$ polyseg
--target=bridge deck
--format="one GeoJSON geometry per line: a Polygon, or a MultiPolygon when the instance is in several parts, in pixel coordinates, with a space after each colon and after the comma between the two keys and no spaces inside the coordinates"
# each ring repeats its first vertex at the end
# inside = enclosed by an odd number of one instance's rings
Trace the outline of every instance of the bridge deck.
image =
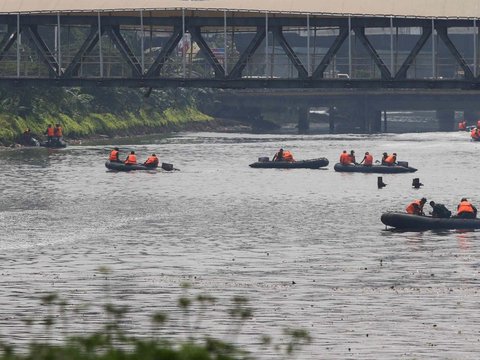
{"type": "MultiPolygon", "coordinates": [[[[255,13],[262,12],[293,15],[294,14],[303,14],[337,16],[367,16],[425,18],[436,18],[453,19],[457,18],[470,19],[480,18],[480,8],[478,0],[461,0],[461,7],[458,1],[454,0],[350,0],[337,1],[327,0],[298,0],[294,1],[254,0],[207,0],[197,1],[165,0],[154,6],[152,0],[72,0],[52,1],[25,0],[21,1],[4,1],[0,3],[0,13],[6,14],[19,13],[23,14],[42,13],[55,13],[80,12],[84,13],[101,11],[116,12],[134,11],[177,10],[185,9],[194,10],[210,10],[214,13],[222,11],[255,13]]],[[[165,13],[154,16],[171,16],[165,13]]]]}

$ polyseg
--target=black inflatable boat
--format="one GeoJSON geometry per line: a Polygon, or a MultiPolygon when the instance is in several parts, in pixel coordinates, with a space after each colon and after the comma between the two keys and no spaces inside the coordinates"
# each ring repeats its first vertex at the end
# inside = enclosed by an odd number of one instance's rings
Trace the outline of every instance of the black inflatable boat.
{"type": "Polygon", "coordinates": [[[399,162],[399,165],[393,165],[389,166],[385,165],[374,165],[370,166],[358,165],[344,165],[337,162],[334,166],[334,170],[338,172],[349,172],[372,173],[412,173],[417,171],[417,169],[412,167],[408,167],[408,163],[404,162],[399,162]]]}
{"type": "MultiPolygon", "coordinates": [[[[155,171],[158,167],[159,166],[152,167],[148,167],[142,164],[128,165],[127,165],[122,162],[116,162],[107,160],[105,164],[106,167],[111,170],[120,171],[122,171],[153,170],[155,171]]],[[[174,169],[173,165],[168,163],[162,163],[161,166],[162,169],[168,171],[178,170],[179,169],[174,169]]]]}
{"type": "Polygon", "coordinates": [[[307,160],[296,161],[292,162],[284,161],[271,161],[267,157],[263,158],[260,158],[259,161],[248,165],[253,168],[285,168],[283,169],[301,168],[316,169],[327,166],[329,163],[328,159],[324,158],[320,158],[307,160]]]}
{"type": "Polygon", "coordinates": [[[412,230],[422,230],[445,229],[480,229],[480,219],[469,219],[453,217],[449,218],[434,218],[430,216],[423,216],[394,212],[388,212],[381,215],[381,222],[386,225],[397,229],[412,230]]]}
{"type": "Polygon", "coordinates": [[[45,141],[40,143],[40,146],[50,148],[63,148],[67,147],[67,143],[62,139],[58,139],[50,141],[51,142],[45,141]]]}

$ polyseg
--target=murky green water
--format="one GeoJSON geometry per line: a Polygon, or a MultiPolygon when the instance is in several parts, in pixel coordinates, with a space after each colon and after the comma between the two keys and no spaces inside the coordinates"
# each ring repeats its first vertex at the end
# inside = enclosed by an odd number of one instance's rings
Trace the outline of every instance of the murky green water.
{"type": "MultiPolygon", "coordinates": [[[[300,359],[396,359],[400,358],[477,359],[480,348],[479,317],[479,233],[457,231],[408,233],[385,231],[379,217],[385,210],[403,210],[410,200],[424,196],[453,208],[464,195],[480,206],[477,161],[480,144],[470,142],[467,133],[435,133],[367,136],[359,135],[280,136],[235,134],[186,134],[165,138],[150,138],[135,145],[122,145],[124,150],[134,149],[142,160],[152,151],[182,171],[167,173],[111,173],[103,166],[108,153],[105,145],[72,146],[55,152],[44,149],[5,150],[1,152],[0,246],[1,252],[0,333],[21,344],[31,331],[22,321],[26,313],[39,320],[46,309],[38,306],[37,294],[55,291],[68,299],[71,307],[83,303],[100,304],[104,299],[105,280],[97,270],[100,265],[113,269],[110,284],[116,302],[134,307],[124,326],[133,334],[149,334],[149,312],[167,309],[173,319],[165,335],[180,338],[191,332],[176,304],[184,280],[192,283],[191,294],[209,293],[219,300],[204,316],[200,326],[211,335],[230,336],[231,321],[225,311],[232,295],[248,296],[255,310],[254,316],[244,327],[237,341],[255,351],[261,333],[273,335],[277,342],[286,341],[282,331],[286,327],[303,327],[309,330],[314,340],[297,354],[300,359]],[[377,190],[377,174],[339,174],[332,169],[342,149],[371,152],[378,158],[383,151],[394,152],[420,170],[414,174],[382,175],[387,188],[377,190]],[[272,155],[279,146],[290,149],[299,160],[324,156],[332,162],[327,170],[261,170],[247,167],[260,156],[272,155]],[[413,177],[419,177],[425,187],[418,191],[411,187],[413,177]]],[[[99,307],[91,306],[66,326],[71,333],[93,328],[105,318],[99,307]]],[[[279,358],[271,349],[258,352],[262,358],[279,358]]],[[[54,337],[66,333],[59,324],[54,337]]],[[[42,327],[34,326],[33,331],[40,335],[42,327]]]]}

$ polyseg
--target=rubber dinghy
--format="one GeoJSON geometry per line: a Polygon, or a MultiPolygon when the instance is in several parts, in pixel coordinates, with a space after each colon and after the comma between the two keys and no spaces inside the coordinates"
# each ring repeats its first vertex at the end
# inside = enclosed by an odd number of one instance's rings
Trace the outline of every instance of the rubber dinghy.
{"type": "Polygon", "coordinates": [[[422,216],[396,212],[388,212],[381,215],[381,222],[386,225],[397,229],[412,230],[423,230],[446,229],[480,229],[480,219],[469,219],[453,217],[449,218],[436,218],[429,216],[422,216]]]}
{"type": "Polygon", "coordinates": [[[303,160],[291,162],[285,161],[271,161],[266,157],[264,158],[259,158],[259,161],[248,165],[253,168],[277,168],[288,169],[299,168],[316,169],[327,166],[329,163],[328,159],[324,158],[320,158],[307,160],[303,160]]]}
{"type": "Polygon", "coordinates": [[[45,141],[40,143],[40,146],[50,148],[65,148],[67,147],[67,143],[62,139],[58,139],[60,140],[52,140],[51,142],[45,141]]]}
{"type": "Polygon", "coordinates": [[[389,166],[385,165],[374,165],[370,166],[358,165],[344,165],[337,162],[334,166],[334,170],[338,172],[349,172],[372,173],[412,173],[417,171],[417,169],[412,167],[408,167],[408,162],[399,162],[398,165],[393,165],[389,166]]]}
{"type": "MultiPolygon", "coordinates": [[[[153,167],[148,167],[142,164],[128,165],[127,165],[122,162],[115,162],[107,160],[105,164],[106,167],[111,170],[120,171],[126,171],[126,172],[130,171],[155,170],[158,168],[157,166],[153,167]]],[[[174,169],[172,164],[165,163],[162,163],[160,167],[164,170],[169,171],[175,170],[174,169]]]]}

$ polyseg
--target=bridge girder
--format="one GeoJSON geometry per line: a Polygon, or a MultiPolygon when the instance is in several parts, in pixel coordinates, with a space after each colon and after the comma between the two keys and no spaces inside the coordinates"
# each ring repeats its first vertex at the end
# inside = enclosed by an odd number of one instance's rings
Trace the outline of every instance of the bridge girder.
{"type": "Polygon", "coordinates": [[[231,88],[295,88],[378,88],[477,89],[480,85],[480,78],[476,77],[465,59],[449,37],[448,32],[449,27],[472,27],[472,22],[467,20],[437,20],[433,23],[425,19],[352,18],[350,22],[346,18],[332,17],[313,17],[309,19],[309,30],[316,27],[337,27],[338,35],[310,75],[300,57],[284,35],[284,29],[296,26],[306,26],[304,17],[273,17],[266,22],[263,17],[233,18],[204,17],[200,16],[180,18],[146,17],[141,20],[142,26],[173,27],[173,32],[149,68],[144,68],[144,62],[139,60],[122,35],[121,27],[140,27],[140,18],[133,16],[123,16],[101,17],[77,15],[61,17],[61,26],[90,26],[90,31],[65,69],[61,68],[54,53],[50,50],[38,29],[39,26],[57,26],[60,20],[58,16],[42,15],[15,16],[1,15],[0,24],[7,24],[7,30],[0,44],[0,67],[6,54],[19,39],[19,34],[24,33],[33,45],[41,60],[48,68],[48,77],[0,76],[0,82],[20,84],[33,82],[68,86],[94,83],[106,86],[127,86],[168,87],[173,86],[231,88]],[[416,57],[433,34],[434,29],[464,73],[463,79],[407,79],[407,72],[416,57]],[[380,79],[326,79],[324,74],[335,56],[353,31],[382,75],[380,79]],[[367,36],[366,28],[391,27],[422,27],[422,34],[398,70],[389,69],[367,36]],[[245,78],[244,69],[262,43],[271,32],[298,73],[296,78],[272,78],[267,74],[261,78],[245,78]],[[89,56],[104,34],[108,36],[131,71],[130,76],[121,78],[96,77],[92,79],[78,74],[84,60],[89,56]],[[197,43],[203,56],[213,71],[213,77],[193,78],[161,75],[161,71],[186,33],[197,43]],[[239,55],[237,61],[230,66],[228,73],[203,35],[213,27],[223,28],[227,25],[231,27],[254,27],[256,31],[251,41],[239,55]]]}

